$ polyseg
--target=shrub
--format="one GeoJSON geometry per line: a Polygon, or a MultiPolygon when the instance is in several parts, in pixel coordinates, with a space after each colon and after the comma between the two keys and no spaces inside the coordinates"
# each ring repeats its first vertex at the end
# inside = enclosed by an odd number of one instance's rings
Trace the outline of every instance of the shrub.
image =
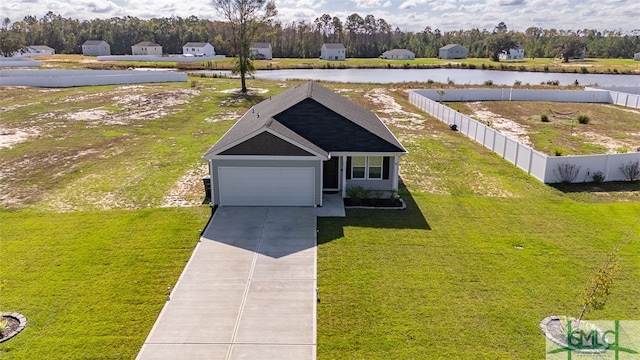
{"type": "Polygon", "coordinates": [[[485,86],[493,86],[493,81],[491,80],[486,80],[484,83],[485,86]]]}
{"type": "Polygon", "coordinates": [[[562,148],[561,148],[558,147],[553,149],[553,152],[555,156],[563,156],[565,150],[562,148]]]}
{"type": "Polygon", "coordinates": [[[548,114],[541,114],[540,116],[540,120],[543,122],[548,122],[550,121],[548,116],[546,115],[548,114]]]}
{"type": "Polygon", "coordinates": [[[549,70],[549,66],[545,65],[544,68],[544,72],[548,72],[549,70]]]}
{"type": "Polygon", "coordinates": [[[578,175],[580,170],[580,166],[573,164],[562,163],[557,165],[557,169],[552,171],[560,181],[564,183],[572,183],[576,179],[578,175]]]}
{"type": "Polygon", "coordinates": [[[602,171],[596,171],[592,176],[593,181],[596,183],[603,183],[605,179],[604,175],[602,171]]]}
{"type": "Polygon", "coordinates": [[[590,120],[589,116],[584,114],[582,114],[578,116],[577,119],[580,124],[588,124],[590,120]]]}
{"type": "Polygon", "coordinates": [[[584,73],[588,73],[588,69],[585,67],[581,67],[581,72],[584,73]]]}
{"type": "Polygon", "coordinates": [[[617,153],[623,154],[621,153],[626,153],[628,152],[628,148],[624,147],[621,147],[617,149],[617,153]]]}
{"type": "Polygon", "coordinates": [[[619,169],[624,175],[626,180],[629,181],[635,181],[639,179],[640,179],[640,161],[636,160],[635,162],[631,161],[627,164],[625,165],[621,165],[619,169]]]}
{"type": "Polygon", "coordinates": [[[514,86],[519,86],[523,83],[519,80],[516,80],[514,83],[514,86]]]}
{"type": "Polygon", "coordinates": [[[355,202],[357,202],[363,199],[365,199],[369,197],[371,193],[371,190],[363,188],[362,186],[354,186],[347,188],[346,192],[349,198],[350,198],[355,202]]]}

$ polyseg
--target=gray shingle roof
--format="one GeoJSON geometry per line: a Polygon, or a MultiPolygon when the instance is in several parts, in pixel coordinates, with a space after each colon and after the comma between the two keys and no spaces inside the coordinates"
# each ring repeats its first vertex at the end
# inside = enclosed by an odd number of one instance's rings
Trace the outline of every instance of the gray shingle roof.
{"type": "Polygon", "coordinates": [[[205,42],[187,42],[187,43],[182,46],[185,47],[203,47],[207,45],[209,43],[205,42]]]}
{"type": "Polygon", "coordinates": [[[457,44],[449,44],[440,48],[441,49],[446,49],[446,50],[459,46],[463,47],[461,45],[457,44]]]}
{"type": "MultiPolygon", "coordinates": [[[[298,105],[303,110],[310,108],[306,104],[308,99],[317,104],[314,109],[326,108],[342,120],[333,120],[350,123],[349,128],[354,129],[367,139],[376,138],[379,143],[384,144],[380,151],[387,152],[407,152],[386,126],[374,113],[314,82],[310,82],[288,89],[254,106],[225,134],[219,140],[204,156],[215,155],[222,151],[227,147],[238,142],[249,135],[266,128],[305,147],[325,158],[331,151],[349,151],[344,149],[333,149],[325,147],[334,146],[335,142],[327,146],[327,139],[321,134],[309,134],[301,135],[304,131],[297,132],[277,120],[277,116],[286,122],[291,121],[291,116],[283,114],[298,105]]],[[[320,124],[310,131],[323,131],[320,124]]],[[[347,138],[353,134],[343,134],[343,138],[347,138]]],[[[316,114],[316,118],[324,118],[316,114]]]]}
{"type": "Polygon", "coordinates": [[[395,55],[414,54],[414,53],[409,50],[405,49],[393,49],[382,53],[384,54],[395,55]]]}
{"type": "Polygon", "coordinates": [[[139,46],[154,47],[158,47],[162,46],[153,42],[143,41],[145,42],[140,42],[132,46],[139,46]]]}
{"type": "Polygon", "coordinates": [[[328,49],[345,49],[344,45],[340,43],[326,43],[322,45],[324,46],[328,49]]]}
{"type": "Polygon", "coordinates": [[[103,42],[105,41],[103,40],[87,40],[83,43],[83,47],[85,44],[86,46],[99,45],[103,42]]]}

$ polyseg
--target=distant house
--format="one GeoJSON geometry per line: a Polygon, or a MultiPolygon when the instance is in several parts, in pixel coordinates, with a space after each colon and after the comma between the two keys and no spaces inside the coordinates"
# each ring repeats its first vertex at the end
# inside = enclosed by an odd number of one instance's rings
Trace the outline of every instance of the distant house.
{"type": "Polygon", "coordinates": [[[468,50],[464,47],[460,45],[456,44],[449,44],[439,49],[439,59],[463,59],[467,58],[468,50]]]}
{"type": "Polygon", "coordinates": [[[106,41],[102,40],[86,40],[82,45],[82,49],[83,55],[88,56],[96,56],[111,55],[110,46],[106,41]]]}
{"type": "Polygon", "coordinates": [[[343,44],[339,43],[326,43],[322,45],[320,58],[326,60],[346,60],[346,50],[343,44]]]}
{"type": "Polygon", "coordinates": [[[45,45],[32,45],[21,49],[16,52],[17,56],[29,57],[36,56],[47,56],[56,54],[54,49],[45,45]]]}
{"type": "Polygon", "coordinates": [[[151,42],[141,42],[132,46],[131,45],[132,51],[132,55],[157,55],[161,56],[163,52],[162,51],[162,46],[158,44],[151,42]]]}
{"type": "Polygon", "coordinates": [[[183,55],[204,56],[210,57],[215,55],[215,51],[213,45],[206,42],[189,42],[183,45],[183,55]]]}
{"type": "MultiPolygon", "coordinates": [[[[583,48],[577,55],[568,57],[568,60],[584,60],[586,55],[586,47],[583,47],[583,48]]],[[[559,57],[562,58],[563,58],[563,54],[561,53],[559,57]]]]}
{"type": "Polygon", "coordinates": [[[415,53],[411,52],[410,50],[404,49],[395,49],[384,52],[380,57],[384,59],[392,59],[411,60],[415,59],[415,53]]]}
{"type": "Polygon", "coordinates": [[[272,47],[270,43],[266,42],[256,42],[250,47],[250,51],[252,58],[262,60],[272,60],[272,47]]]}
{"type": "Polygon", "coordinates": [[[634,54],[634,60],[636,61],[640,61],[640,52],[638,52],[634,54]]]}
{"type": "Polygon", "coordinates": [[[508,50],[509,51],[503,50],[499,55],[499,59],[504,60],[519,59],[523,59],[524,57],[524,48],[523,48],[519,46],[517,48],[513,48],[508,50]]]}

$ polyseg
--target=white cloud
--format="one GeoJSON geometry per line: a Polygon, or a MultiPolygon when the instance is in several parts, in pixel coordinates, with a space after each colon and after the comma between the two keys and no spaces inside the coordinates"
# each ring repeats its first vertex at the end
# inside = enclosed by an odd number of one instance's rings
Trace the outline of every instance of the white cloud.
{"type": "Polygon", "coordinates": [[[356,8],[364,8],[362,9],[376,8],[381,7],[380,0],[353,0],[351,1],[355,4],[356,8]]]}
{"type": "Polygon", "coordinates": [[[382,6],[385,8],[391,7],[392,6],[392,2],[390,1],[386,1],[382,6]]]}

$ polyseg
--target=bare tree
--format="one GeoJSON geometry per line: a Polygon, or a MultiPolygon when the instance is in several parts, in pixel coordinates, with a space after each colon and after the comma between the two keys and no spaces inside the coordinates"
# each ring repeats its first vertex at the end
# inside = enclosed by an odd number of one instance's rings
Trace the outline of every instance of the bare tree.
{"type": "Polygon", "coordinates": [[[212,0],[215,8],[225,19],[229,21],[232,32],[231,45],[236,54],[237,58],[236,66],[233,73],[240,73],[241,83],[241,92],[247,94],[246,79],[246,75],[254,70],[250,50],[251,45],[257,38],[259,29],[261,24],[268,23],[277,15],[276,7],[274,1],[260,0],[212,0]]]}

